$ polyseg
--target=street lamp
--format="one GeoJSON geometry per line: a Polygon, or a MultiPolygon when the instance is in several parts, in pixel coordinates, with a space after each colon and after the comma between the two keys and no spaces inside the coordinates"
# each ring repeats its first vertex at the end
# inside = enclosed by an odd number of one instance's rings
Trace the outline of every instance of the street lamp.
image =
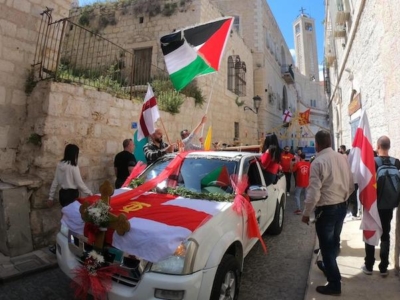
{"type": "Polygon", "coordinates": [[[262,98],[259,96],[257,95],[253,97],[253,105],[254,109],[248,106],[244,106],[244,111],[249,110],[256,114],[258,113],[258,110],[260,106],[262,98]]]}

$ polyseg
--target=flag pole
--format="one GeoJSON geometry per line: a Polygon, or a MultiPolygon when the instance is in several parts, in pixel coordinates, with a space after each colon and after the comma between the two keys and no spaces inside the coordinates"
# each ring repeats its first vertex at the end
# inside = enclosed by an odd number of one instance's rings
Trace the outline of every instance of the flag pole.
{"type": "MultiPolygon", "coordinates": [[[[214,85],[216,81],[216,79],[215,77],[212,83],[209,97],[206,108],[206,110],[205,114],[209,113],[208,112],[209,107],[213,91],[214,85]]],[[[201,137],[203,137],[205,123],[204,125],[203,123],[201,133],[201,137]]],[[[216,73],[218,72],[214,73],[214,74],[218,74],[216,73]]]]}
{"type": "Polygon", "coordinates": [[[168,144],[171,144],[171,142],[170,142],[168,134],[166,130],[163,122],[161,117],[161,115],[159,119],[163,128],[163,130],[167,139],[168,144]]]}

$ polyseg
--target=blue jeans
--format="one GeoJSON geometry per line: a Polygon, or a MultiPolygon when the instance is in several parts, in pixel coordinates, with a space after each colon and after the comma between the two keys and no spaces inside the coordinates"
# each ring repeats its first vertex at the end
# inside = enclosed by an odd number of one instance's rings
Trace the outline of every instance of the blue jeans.
{"type": "Polygon", "coordinates": [[[298,210],[301,210],[301,194],[304,190],[304,197],[306,197],[306,188],[304,187],[297,187],[296,185],[295,192],[295,197],[296,205],[298,210]]]}
{"type": "Polygon", "coordinates": [[[339,252],[340,246],[340,236],[342,229],[343,223],[347,210],[347,201],[340,204],[317,207],[315,212],[317,220],[316,221],[316,231],[319,241],[320,248],[325,268],[325,272],[329,286],[335,289],[341,290],[341,275],[337,263],[336,258],[339,252]]]}

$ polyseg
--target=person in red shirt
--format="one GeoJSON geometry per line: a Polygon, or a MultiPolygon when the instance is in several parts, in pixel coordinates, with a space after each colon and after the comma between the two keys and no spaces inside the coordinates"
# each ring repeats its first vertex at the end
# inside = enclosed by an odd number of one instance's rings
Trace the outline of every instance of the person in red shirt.
{"type": "Polygon", "coordinates": [[[305,155],[306,154],[302,153],[298,156],[300,157],[300,161],[293,166],[293,172],[296,172],[296,179],[295,198],[297,209],[294,213],[300,215],[302,214],[300,201],[301,195],[301,194],[304,190],[304,197],[306,197],[306,188],[307,188],[309,184],[310,168],[310,162],[305,161],[305,155]]]}
{"type": "Polygon", "coordinates": [[[279,170],[280,166],[281,151],[279,145],[278,138],[274,133],[266,135],[262,149],[261,164],[263,168],[264,177],[266,182],[266,185],[275,184],[277,180],[277,174],[279,170]]]}
{"type": "Polygon", "coordinates": [[[286,178],[286,188],[287,196],[290,196],[291,181],[292,171],[292,160],[294,159],[294,155],[289,152],[289,146],[285,146],[284,149],[284,150],[281,155],[281,163],[280,161],[281,166],[286,178]]]}

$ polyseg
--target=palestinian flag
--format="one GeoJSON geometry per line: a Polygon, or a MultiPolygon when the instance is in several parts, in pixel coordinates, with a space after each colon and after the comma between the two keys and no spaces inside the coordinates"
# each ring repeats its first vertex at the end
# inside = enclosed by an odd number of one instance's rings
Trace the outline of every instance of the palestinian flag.
{"type": "Polygon", "coordinates": [[[219,182],[224,184],[228,186],[230,185],[230,177],[229,172],[226,166],[222,166],[217,168],[203,177],[201,180],[201,184],[202,186],[206,186],[210,184],[212,182],[219,182]]]}
{"type": "Polygon", "coordinates": [[[172,82],[177,91],[181,90],[195,78],[199,76],[215,72],[219,70],[221,61],[234,18],[227,17],[196,26],[184,29],[162,37],[160,41],[167,69],[171,77],[172,82]]]}

